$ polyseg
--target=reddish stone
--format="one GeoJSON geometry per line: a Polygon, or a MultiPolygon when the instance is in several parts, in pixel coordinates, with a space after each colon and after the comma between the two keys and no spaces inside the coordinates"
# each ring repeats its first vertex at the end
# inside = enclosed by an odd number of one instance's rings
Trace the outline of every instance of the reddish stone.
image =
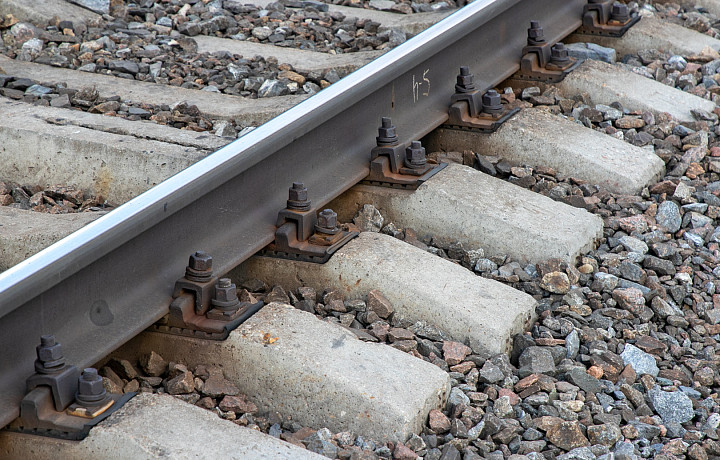
{"type": "Polygon", "coordinates": [[[443,353],[444,359],[450,367],[451,366],[456,365],[460,363],[470,354],[472,350],[467,346],[461,343],[452,341],[444,341],[443,344],[443,353]]]}
{"type": "Polygon", "coordinates": [[[255,413],[258,409],[256,405],[250,401],[247,400],[247,396],[241,394],[237,396],[225,396],[219,404],[218,406],[221,410],[226,412],[229,411],[235,412],[236,414],[241,413],[255,413]]]}
{"type": "Polygon", "coordinates": [[[539,374],[532,374],[517,382],[514,387],[515,391],[520,392],[525,390],[537,382],[539,378],[539,374]]]}
{"type": "Polygon", "coordinates": [[[415,460],[418,456],[416,453],[402,443],[398,443],[395,448],[393,452],[393,458],[397,460],[415,460]]]}
{"type": "Polygon", "coordinates": [[[450,420],[440,410],[434,409],[429,412],[429,419],[428,423],[430,427],[435,433],[439,434],[447,432],[450,430],[450,420]]]}
{"type": "Polygon", "coordinates": [[[509,389],[503,388],[501,388],[498,392],[499,397],[506,396],[508,396],[510,404],[514,406],[514,405],[519,404],[521,400],[520,398],[516,393],[509,389]]]}

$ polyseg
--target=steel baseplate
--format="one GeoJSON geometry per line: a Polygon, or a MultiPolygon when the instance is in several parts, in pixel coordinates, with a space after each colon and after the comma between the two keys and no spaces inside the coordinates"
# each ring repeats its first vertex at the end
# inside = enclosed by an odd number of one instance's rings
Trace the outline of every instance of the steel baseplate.
{"type": "Polygon", "coordinates": [[[214,277],[212,271],[212,257],[202,251],[198,251],[191,255],[184,277],[176,281],[173,294],[173,299],[169,307],[169,313],[148,328],[149,331],[212,340],[225,340],[233,330],[262,308],[263,302],[239,301],[236,286],[228,279],[214,277]]]}
{"type": "Polygon", "coordinates": [[[521,110],[520,108],[511,104],[502,104],[502,109],[494,113],[488,113],[480,112],[475,116],[471,116],[471,107],[468,101],[459,101],[452,104],[448,112],[448,120],[443,126],[443,128],[457,130],[472,131],[484,133],[490,133],[494,132],[506,121],[521,110]]]}
{"type": "Polygon", "coordinates": [[[597,1],[585,5],[583,15],[583,25],[575,32],[578,34],[606,36],[620,38],[634,25],[642,18],[636,13],[630,15],[627,5],[618,3],[613,0],[609,0],[597,1]]]}
{"type": "Polygon", "coordinates": [[[321,264],[327,262],[334,253],[352,239],[360,234],[356,232],[350,232],[342,230],[337,226],[337,215],[332,209],[324,209],[316,215],[316,211],[311,208],[311,201],[307,199],[307,190],[302,183],[296,182],[289,191],[289,198],[286,209],[281,210],[278,214],[275,236],[275,241],[261,250],[257,255],[265,257],[280,258],[321,264]]]}
{"type": "Polygon", "coordinates": [[[544,31],[538,21],[531,21],[530,27],[527,31],[527,46],[523,47],[520,65],[520,70],[512,77],[520,80],[539,81],[551,83],[556,83],[561,81],[582,62],[569,56],[568,51],[561,42],[554,44],[545,40],[544,31]]]}
{"type": "Polygon", "coordinates": [[[379,130],[379,135],[376,139],[377,145],[371,150],[370,167],[370,173],[360,183],[366,185],[415,190],[421,185],[444,168],[446,164],[438,164],[427,160],[424,149],[419,141],[412,141],[408,147],[400,143],[391,119],[383,116],[379,130]]]}
{"type": "Polygon", "coordinates": [[[33,390],[25,396],[21,402],[21,416],[4,429],[10,432],[21,433],[74,441],[81,441],[88,435],[91,429],[107,418],[137,394],[136,393],[116,394],[108,394],[109,400],[92,412],[85,415],[80,415],[86,408],[78,409],[76,405],[71,405],[69,409],[72,414],[65,411],[56,411],[53,406],[53,400],[50,388],[46,386],[42,386],[33,390]]]}
{"type": "Polygon", "coordinates": [[[61,346],[52,335],[41,336],[41,344],[36,347],[37,359],[34,365],[36,372],[26,379],[26,393],[20,402],[20,415],[7,426],[6,431],[71,440],[83,440],[88,434],[90,429],[105,419],[137,393],[117,394],[109,394],[104,388],[102,379],[94,368],[85,368],[82,373],[75,366],[66,364],[61,346]]]}

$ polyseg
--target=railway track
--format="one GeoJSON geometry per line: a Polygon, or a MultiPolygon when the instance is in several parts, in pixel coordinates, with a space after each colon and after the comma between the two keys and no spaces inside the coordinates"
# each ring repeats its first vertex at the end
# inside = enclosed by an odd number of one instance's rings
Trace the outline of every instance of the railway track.
{"type": "MultiPolygon", "coordinates": [[[[591,41],[593,34],[608,35],[636,23],[638,16],[624,17],[622,8],[615,12],[609,27],[590,30],[592,24],[582,20],[588,6],[586,1],[494,2],[488,0],[473,2],[402,44],[385,53],[304,101],[288,109],[216,151],[70,235],[63,240],[0,274],[0,341],[3,350],[13,350],[12,355],[5,353],[0,384],[0,425],[8,425],[20,415],[20,400],[26,395],[26,380],[33,372],[33,363],[40,336],[55,335],[61,341],[65,360],[80,369],[96,364],[120,346],[150,327],[162,332],[172,332],[196,338],[163,338],[155,332],[148,341],[157,350],[179,346],[191,340],[225,337],[231,328],[246,320],[262,306],[262,302],[243,303],[245,310],[230,311],[230,320],[222,319],[222,307],[208,313],[220,275],[250,273],[296,290],[292,279],[329,286],[335,273],[352,273],[351,269],[341,264],[355,259],[338,248],[353,238],[352,227],[338,234],[332,213],[315,215],[327,206],[337,209],[341,221],[348,222],[356,209],[351,203],[373,202],[394,222],[406,221],[404,225],[437,236],[453,217],[440,212],[443,203],[450,209],[457,201],[490,222],[496,209],[485,209],[475,201],[455,197],[481,185],[479,177],[449,166],[444,169],[434,163],[427,164],[418,144],[412,143],[421,139],[435,150],[447,150],[445,144],[461,145],[468,141],[476,152],[480,147],[477,132],[498,130],[483,139],[493,139],[487,149],[501,151],[503,133],[511,138],[507,144],[513,144],[513,133],[523,132],[531,144],[543,142],[531,128],[543,115],[523,115],[534,112],[527,107],[546,105],[530,90],[525,98],[526,111],[515,113],[522,104],[515,101],[515,94],[502,94],[505,104],[500,104],[501,94],[486,92],[507,80],[527,88],[557,84],[558,91],[566,93],[587,91],[594,102],[611,106],[603,98],[617,98],[617,94],[601,95],[593,84],[592,74],[612,71],[599,65],[589,64],[579,68],[580,62],[567,58],[562,47],[552,47],[583,25],[585,34],[579,36],[591,41]],[[315,261],[328,258],[328,249],[341,251],[326,264],[294,267],[270,258],[258,258],[242,264],[264,248],[264,255],[279,254],[291,259],[315,261]],[[407,207],[424,214],[414,220],[401,205],[395,206],[396,193],[404,194],[402,198],[413,203],[407,207]],[[469,189],[455,189],[451,183],[467,182],[469,189]],[[445,202],[432,198],[446,192],[451,197],[445,202]],[[308,226],[317,228],[315,240],[309,238],[308,226]],[[404,154],[408,159],[406,165],[394,165],[404,154]],[[382,182],[392,186],[373,192],[382,182]],[[187,264],[186,276],[178,281],[187,264]],[[417,192],[407,191],[421,184],[417,192]],[[431,214],[436,210],[438,214],[437,221],[431,214]],[[550,60],[543,66],[539,60],[550,60]],[[507,125],[494,126],[507,120],[507,125]],[[288,207],[278,216],[278,210],[288,207]],[[560,83],[565,73],[569,76],[560,83]],[[364,180],[364,185],[355,186],[364,180]]],[[[489,246],[489,253],[508,240],[498,253],[508,254],[510,259],[542,266],[544,260],[554,257],[567,263],[590,249],[595,238],[600,236],[608,245],[607,220],[604,234],[598,219],[568,206],[557,211],[544,202],[536,201],[528,193],[526,205],[514,204],[514,217],[522,221],[522,215],[531,214],[541,220],[557,212],[558,220],[568,219],[576,221],[576,226],[546,220],[540,225],[527,224],[528,232],[537,227],[535,252],[524,252],[519,249],[529,233],[522,234],[522,222],[514,229],[516,240],[503,234],[496,242],[487,234],[472,228],[455,229],[449,238],[477,244],[478,240],[489,246]],[[568,236],[560,246],[546,234],[563,233],[568,236]]],[[[511,147],[505,147],[501,156],[525,165],[531,164],[535,170],[511,170],[513,179],[520,184],[523,178],[531,177],[534,183],[524,182],[529,189],[537,184],[537,171],[544,171],[546,176],[574,176],[574,185],[597,184],[619,195],[641,194],[657,180],[664,176],[664,166],[654,153],[650,154],[632,139],[638,149],[628,156],[600,153],[605,163],[610,162],[617,169],[625,168],[640,171],[637,176],[623,175],[614,170],[607,172],[585,157],[579,163],[591,162],[590,172],[576,170],[549,156],[539,163],[530,156],[524,157],[511,147]]],[[[495,348],[452,326],[436,313],[419,314],[421,319],[436,318],[436,325],[447,329],[455,340],[467,343],[477,355],[482,350],[505,351],[512,348],[511,336],[529,325],[536,312],[534,300],[527,296],[513,298],[512,303],[524,306],[513,312],[512,326],[490,339],[495,348]]],[[[649,100],[647,112],[668,111],[685,126],[695,122],[693,131],[704,131],[698,122],[717,123],[717,116],[712,117],[714,105],[709,101],[684,99],[687,94],[675,89],[668,97],[671,104],[659,111],[649,100]]],[[[370,275],[372,264],[392,259],[392,250],[367,266],[358,266],[356,278],[367,277],[378,285],[384,277],[399,283],[400,279],[381,272],[379,280],[370,275]]],[[[582,198],[582,193],[560,197],[566,203],[598,212],[597,203],[582,198]]],[[[364,233],[345,250],[360,260],[368,255],[363,248],[370,236],[364,233]]],[[[1,60],[0,65],[21,72],[44,72],[41,67],[28,66],[17,60],[1,60]]],[[[598,115],[580,110],[576,117],[590,128],[607,121],[601,113],[599,121],[592,118],[598,115]]],[[[554,285],[563,281],[542,276],[542,288],[551,293],[566,295],[567,291],[554,285]]],[[[490,285],[482,285],[479,295],[495,299],[512,297],[509,291],[495,292],[490,285]]],[[[471,157],[470,164],[484,170],[506,168],[500,161],[493,164],[471,157]]],[[[563,272],[564,280],[573,275],[573,269],[538,269],[541,275],[563,272]]],[[[643,107],[638,112],[616,117],[638,126],[643,107]]],[[[200,134],[183,140],[183,146],[194,145],[200,150],[204,142],[200,134]]],[[[447,395],[440,377],[433,390],[442,401],[447,395]]],[[[715,373],[715,381],[705,386],[716,389],[717,372],[711,356],[707,356],[708,368],[715,373]]],[[[564,451],[577,446],[556,439],[553,444],[564,451]]],[[[592,2],[602,13],[590,13],[589,18],[611,11],[600,2],[592,2]]],[[[91,78],[102,89],[105,80],[115,78],[95,75],[91,78]]],[[[497,279],[510,283],[520,283],[519,274],[516,279],[496,274],[497,279]]],[[[135,129],[119,120],[114,132],[135,129]]],[[[695,314],[706,318],[708,335],[715,325],[704,312],[695,314]]],[[[267,306],[261,312],[281,316],[286,313],[267,306]]],[[[534,368],[534,362],[525,376],[542,374],[541,366],[534,368]]],[[[70,123],[69,135],[74,126],[87,126],[94,121],[89,118],[76,124],[70,123]]],[[[641,107],[630,95],[618,102],[641,107]]],[[[214,359],[196,350],[197,358],[209,363],[214,359]]],[[[245,335],[256,333],[248,321],[242,330],[245,335]]],[[[623,222],[619,226],[630,235],[636,229],[623,222]]],[[[383,289],[400,313],[400,302],[387,293],[388,287],[383,289]]],[[[622,304],[626,299],[613,293],[614,305],[622,304]]],[[[209,39],[200,37],[195,41],[201,46],[209,46],[209,39]]],[[[665,164],[682,165],[685,160],[667,159],[665,164]]],[[[430,407],[424,407],[420,414],[422,426],[430,407]]],[[[639,289],[637,283],[621,285],[621,289],[639,289]]],[[[498,196],[485,198],[501,201],[504,189],[498,188],[498,196]]],[[[211,113],[213,103],[206,103],[201,112],[211,113]]],[[[642,320],[642,309],[627,308],[642,320]]],[[[263,337],[265,348],[273,343],[271,336],[263,337]]],[[[557,137],[572,128],[566,126],[558,128],[557,137]]],[[[709,142],[706,137],[705,147],[687,143],[688,149],[707,147],[709,142]]],[[[551,148],[560,152],[566,147],[551,143],[551,148]]],[[[405,443],[408,432],[394,440],[405,443]]],[[[577,378],[573,383],[590,394],[577,378]]],[[[144,90],[161,94],[165,90],[148,88],[144,90]]],[[[45,337],[45,347],[50,349],[52,339],[45,337]]],[[[208,354],[224,357],[223,351],[213,351],[208,354]]],[[[489,323],[479,323],[478,327],[492,329],[489,323]]],[[[296,70],[302,66],[303,57],[293,66],[296,70]]],[[[402,310],[402,315],[412,318],[414,313],[402,310]]],[[[247,352],[261,354],[260,350],[249,347],[247,352]]],[[[643,88],[634,88],[642,100],[643,88]]],[[[472,219],[463,218],[467,225],[474,226],[472,219]]],[[[223,300],[215,296],[216,305],[222,306],[223,300]]],[[[358,294],[347,287],[349,297],[358,294]]],[[[641,290],[647,297],[648,306],[653,297],[641,290]]],[[[629,281],[633,276],[622,274],[622,278],[629,281]]],[[[607,125],[599,127],[612,134],[607,125]]],[[[656,274],[663,274],[662,269],[655,267],[656,274]]],[[[510,379],[510,388],[519,382],[510,379]]],[[[579,41],[577,33],[569,41],[579,41]]],[[[251,112],[254,106],[239,110],[251,112]]],[[[699,162],[687,160],[685,166],[699,162]]],[[[511,218],[501,217],[497,222],[506,221],[511,218]]],[[[208,141],[213,147],[219,141],[208,141]]],[[[706,235],[711,245],[711,232],[706,235]]],[[[536,340],[537,345],[545,344],[542,340],[536,340]]],[[[446,358],[451,353],[443,348],[446,358]]],[[[428,426],[433,427],[433,414],[428,426]]],[[[235,372],[244,372],[241,365],[235,372]]],[[[612,215],[601,214],[606,220],[612,215]]],[[[406,241],[413,239],[404,233],[406,241]]],[[[502,186],[492,183],[489,188],[502,186]]],[[[715,263],[706,258],[707,265],[715,263]]],[[[442,248],[435,244],[435,252],[442,248]]],[[[383,241],[374,241],[381,247],[383,241]]],[[[388,421],[394,416],[387,413],[388,421]]]]}

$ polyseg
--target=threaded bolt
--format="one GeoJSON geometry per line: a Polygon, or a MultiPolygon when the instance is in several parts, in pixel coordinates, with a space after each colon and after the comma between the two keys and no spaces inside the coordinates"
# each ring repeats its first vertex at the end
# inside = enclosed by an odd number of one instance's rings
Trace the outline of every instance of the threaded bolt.
{"type": "Polygon", "coordinates": [[[229,278],[220,278],[215,286],[215,294],[214,298],[211,302],[213,305],[223,310],[233,309],[235,307],[239,304],[236,285],[232,283],[229,278]]]}
{"type": "Polygon", "coordinates": [[[212,269],[212,258],[209,254],[204,251],[197,251],[189,257],[189,267],[196,271],[208,271],[212,269]]]}
{"type": "Polygon", "coordinates": [[[501,97],[499,93],[494,89],[488,89],[482,97],[482,108],[483,112],[490,113],[497,113],[503,110],[501,97]]]}
{"type": "Polygon", "coordinates": [[[551,51],[551,61],[556,64],[560,65],[565,64],[569,61],[569,55],[568,50],[563,43],[559,42],[552,46],[551,51]]]}
{"type": "Polygon", "coordinates": [[[535,45],[540,44],[545,42],[544,35],[544,31],[541,26],[540,28],[539,21],[531,21],[530,27],[527,31],[528,37],[527,41],[528,45],[535,45]]]}
{"type": "Polygon", "coordinates": [[[407,167],[415,169],[419,169],[425,167],[427,161],[425,148],[422,146],[420,141],[412,141],[410,147],[406,148],[406,159],[405,163],[407,167]]]}
{"type": "Polygon", "coordinates": [[[614,3],[611,10],[611,19],[619,22],[623,23],[629,20],[629,10],[627,4],[618,3],[614,3]]]}
{"type": "Polygon", "coordinates": [[[475,77],[470,72],[468,66],[461,66],[459,75],[457,75],[457,83],[455,87],[456,92],[461,93],[471,92],[476,89],[473,81],[475,77]]]}
{"type": "Polygon", "coordinates": [[[102,379],[95,368],[85,368],[78,380],[78,390],[76,394],[76,399],[79,404],[84,405],[93,405],[106,399],[107,393],[102,383],[102,379]]]}
{"type": "Polygon", "coordinates": [[[310,208],[311,203],[308,199],[308,191],[302,182],[294,182],[289,190],[289,198],[287,202],[287,207],[290,209],[302,210],[306,210],[310,208]]]}
{"type": "Polygon", "coordinates": [[[396,144],[398,142],[398,138],[395,127],[392,123],[391,118],[387,117],[382,117],[381,121],[381,125],[378,130],[379,135],[376,137],[377,145],[379,146],[396,144]]]}
{"type": "Polygon", "coordinates": [[[337,214],[331,209],[325,209],[318,214],[318,221],[317,225],[322,228],[327,229],[335,229],[337,226],[337,214]]]}
{"type": "Polygon", "coordinates": [[[55,372],[63,368],[65,364],[65,361],[60,343],[56,342],[54,335],[43,335],[41,338],[41,343],[36,348],[36,354],[37,358],[35,362],[35,368],[36,372],[45,374],[55,372]]]}

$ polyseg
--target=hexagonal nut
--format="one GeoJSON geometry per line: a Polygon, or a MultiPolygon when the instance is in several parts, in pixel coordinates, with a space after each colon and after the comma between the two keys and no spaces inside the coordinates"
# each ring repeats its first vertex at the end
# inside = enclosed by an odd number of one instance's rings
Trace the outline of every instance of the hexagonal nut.
{"type": "Polygon", "coordinates": [[[457,78],[457,84],[463,86],[469,86],[473,85],[473,79],[474,81],[473,75],[458,75],[457,78]]]}
{"type": "Polygon", "coordinates": [[[226,302],[237,300],[237,290],[235,284],[232,284],[228,287],[221,287],[218,285],[216,285],[215,292],[215,299],[219,301],[226,302]]]}
{"type": "Polygon", "coordinates": [[[552,47],[551,50],[551,54],[552,58],[557,59],[564,59],[568,58],[569,54],[568,55],[568,50],[562,43],[558,43],[552,47]]]}
{"type": "Polygon", "coordinates": [[[629,10],[627,5],[626,4],[618,3],[614,3],[612,7],[611,14],[613,16],[628,16],[629,14],[629,10]]]}
{"type": "Polygon", "coordinates": [[[494,90],[488,90],[482,97],[482,102],[483,106],[490,107],[494,107],[501,106],[502,103],[500,94],[494,90]]]}
{"type": "Polygon", "coordinates": [[[289,190],[289,201],[307,201],[308,197],[308,191],[302,183],[294,183],[293,186],[289,190]]]}
{"type": "Polygon", "coordinates": [[[406,153],[408,160],[412,162],[412,163],[416,163],[426,161],[426,152],[424,147],[422,147],[420,141],[412,141],[411,146],[406,149],[406,153]]]}
{"type": "Polygon", "coordinates": [[[541,28],[530,28],[532,29],[528,29],[528,38],[535,39],[540,39],[544,37],[544,30],[541,28]]]}
{"type": "Polygon", "coordinates": [[[198,251],[189,257],[189,267],[197,271],[208,271],[212,269],[212,257],[208,254],[203,251],[198,251]]]}
{"type": "Polygon", "coordinates": [[[325,209],[318,214],[318,226],[324,228],[333,229],[337,227],[337,213],[330,209],[325,209]]]}
{"type": "Polygon", "coordinates": [[[93,374],[84,371],[82,375],[78,381],[78,394],[83,395],[94,395],[92,396],[102,395],[105,391],[103,384],[102,379],[96,372],[93,374]]]}
{"type": "Polygon", "coordinates": [[[63,355],[61,346],[58,342],[53,345],[49,346],[41,346],[37,347],[37,356],[40,361],[45,362],[55,361],[63,358],[63,355]]]}

